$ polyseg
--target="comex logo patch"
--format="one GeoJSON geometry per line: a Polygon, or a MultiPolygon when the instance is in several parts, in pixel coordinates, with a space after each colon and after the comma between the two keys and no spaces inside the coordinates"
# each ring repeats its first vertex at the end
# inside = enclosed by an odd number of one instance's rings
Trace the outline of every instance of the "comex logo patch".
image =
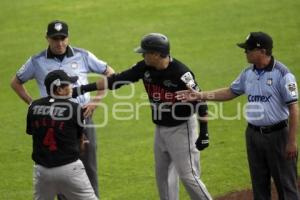
{"type": "Polygon", "coordinates": [[[270,102],[270,100],[272,96],[273,95],[268,96],[260,95],[248,95],[248,102],[270,102]]]}

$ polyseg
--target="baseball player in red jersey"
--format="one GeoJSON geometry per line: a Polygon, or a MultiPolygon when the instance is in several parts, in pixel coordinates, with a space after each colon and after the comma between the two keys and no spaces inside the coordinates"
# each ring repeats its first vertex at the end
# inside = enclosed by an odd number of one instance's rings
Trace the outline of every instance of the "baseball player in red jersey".
{"type": "Polygon", "coordinates": [[[32,135],[33,143],[33,147],[32,158],[34,162],[34,200],[53,200],[57,194],[63,194],[67,199],[74,200],[98,200],[88,178],[84,167],[81,160],[79,160],[80,148],[83,135],[83,127],[84,123],[83,116],[83,112],[79,104],[67,100],[72,96],[72,90],[71,83],[75,83],[79,77],[71,77],[61,70],[54,70],[47,75],[44,82],[49,96],[33,101],[28,110],[27,119],[27,126],[26,130],[27,134],[32,135]]]}

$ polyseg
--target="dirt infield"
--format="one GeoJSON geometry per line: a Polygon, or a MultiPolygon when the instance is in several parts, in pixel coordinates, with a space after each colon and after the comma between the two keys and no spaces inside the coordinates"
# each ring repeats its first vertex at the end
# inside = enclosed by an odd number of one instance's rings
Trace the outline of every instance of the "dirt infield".
{"type": "MultiPolygon", "coordinates": [[[[244,190],[235,192],[232,192],[223,196],[215,198],[215,200],[253,200],[253,197],[252,192],[249,188],[248,190],[244,190]]],[[[272,187],[272,200],[277,200],[278,198],[276,190],[273,184],[272,187]]],[[[298,187],[300,191],[300,179],[298,179],[298,187]]]]}

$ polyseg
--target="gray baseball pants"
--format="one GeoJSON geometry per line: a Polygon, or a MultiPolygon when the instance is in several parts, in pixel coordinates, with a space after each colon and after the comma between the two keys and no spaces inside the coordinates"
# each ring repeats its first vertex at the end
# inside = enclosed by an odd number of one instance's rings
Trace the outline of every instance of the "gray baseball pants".
{"type": "Polygon", "coordinates": [[[248,126],[246,130],[246,140],[248,159],[252,183],[253,192],[254,200],[271,200],[271,177],[273,178],[275,185],[277,189],[279,200],[300,200],[297,184],[297,159],[287,160],[285,157],[285,153],[288,137],[288,127],[275,131],[265,134],[255,130],[248,126]]]}
{"type": "MultiPolygon", "coordinates": [[[[97,153],[96,133],[95,128],[90,126],[94,125],[93,124],[93,122],[91,118],[86,118],[86,124],[91,127],[89,127],[85,128],[85,134],[89,141],[89,143],[85,145],[85,150],[83,154],[80,157],[83,163],[88,177],[97,197],[100,199],[99,192],[98,183],[97,166],[96,151],[97,153]]],[[[60,194],[59,193],[58,198],[60,200],[71,200],[60,194]]]]}
{"type": "Polygon", "coordinates": [[[170,178],[169,176],[173,176],[177,173],[171,173],[172,168],[172,164],[174,165],[179,177],[192,200],[210,200],[212,199],[205,186],[199,177],[199,158],[200,154],[194,145],[197,138],[197,121],[195,117],[191,117],[188,121],[177,126],[169,127],[156,125],[156,129],[154,145],[155,163],[156,178],[159,194],[161,200],[173,200],[172,197],[178,195],[178,188],[175,183],[173,188],[170,187],[170,180],[177,180],[174,177],[170,178]]]}
{"type": "Polygon", "coordinates": [[[61,194],[68,199],[77,200],[98,200],[91,185],[84,168],[82,161],[78,160],[77,161],[61,166],[57,167],[49,168],[44,167],[40,165],[34,165],[34,172],[33,176],[34,184],[34,200],[53,200],[57,194],[61,194]]]}

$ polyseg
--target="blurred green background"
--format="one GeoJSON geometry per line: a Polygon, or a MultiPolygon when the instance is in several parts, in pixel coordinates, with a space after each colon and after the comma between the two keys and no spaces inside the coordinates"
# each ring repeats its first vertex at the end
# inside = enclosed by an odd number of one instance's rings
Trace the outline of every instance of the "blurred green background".
{"type": "MultiPolygon", "coordinates": [[[[168,36],[171,42],[171,51],[173,56],[188,65],[196,75],[197,80],[203,90],[207,90],[228,86],[247,64],[243,51],[237,47],[235,43],[244,41],[250,31],[263,31],[269,33],[274,39],[274,56],[287,65],[294,74],[299,78],[300,44],[300,0],[213,0],[154,0],[150,1],[140,0],[67,0],[63,1],[53,0],[0,0],[0,92],[1,109],[0,122],[0,199],[21,200],[32,199],[32,181],[31,138],[25,134],[25,119],[27,107],[14,93],[9,85],[11,78],[15,73],[30,56],[39,52],[47,47],[45,37],[46,27],[49,22],[55,19],[65,20],[69,24],[71,45],[87,49],[94,53],[97,57],[109,63],[117,72],[129,67],[141,59],[140,55],[134,53],[133,49],[138,46],[142,36],[150,32],[159,32],[168,36]]],[[[138,82],[135,86],[135,96],[124,100],[113,98],[111,92],[102,102],[108,107],[106,116],[102,107],[96,111],[94,121],[100,123],[108,119],[107,125],[97,129],[98,151],[98,162],[101,200],[123,200],[158,199],[153,166],[153,136],[154,128],[150,116],[150,108],[143,106],[139,109],[139,105],[147,102],[142,84],[138,82]],[[121,102],[133,104],[134,113],[124,113],[119,116],[133,118],[130,120],[116,120],[114,116],[115,104],[121,102]]],[[[216,197],[228,192],[251,187],[245,150],[244,131],[246,124],[245,119],[222,120],[220,116],[235,117],[244,104],[245,98],[241,97],[231,102],[210,105],[211,116],[217,114],[217,118],[210,121],[210,147],[201,153],[202,178],[211,194],[216,197]]],[[[31,81],[25,85],[34,99],[39,95],[35,81],[31,81]]],[[[130,92],[130,87],[125,87],[115,92],[121,96],[130,92]]],[[[189,199],[183,187],[180,188],[180,199],[189,199]]]]}

